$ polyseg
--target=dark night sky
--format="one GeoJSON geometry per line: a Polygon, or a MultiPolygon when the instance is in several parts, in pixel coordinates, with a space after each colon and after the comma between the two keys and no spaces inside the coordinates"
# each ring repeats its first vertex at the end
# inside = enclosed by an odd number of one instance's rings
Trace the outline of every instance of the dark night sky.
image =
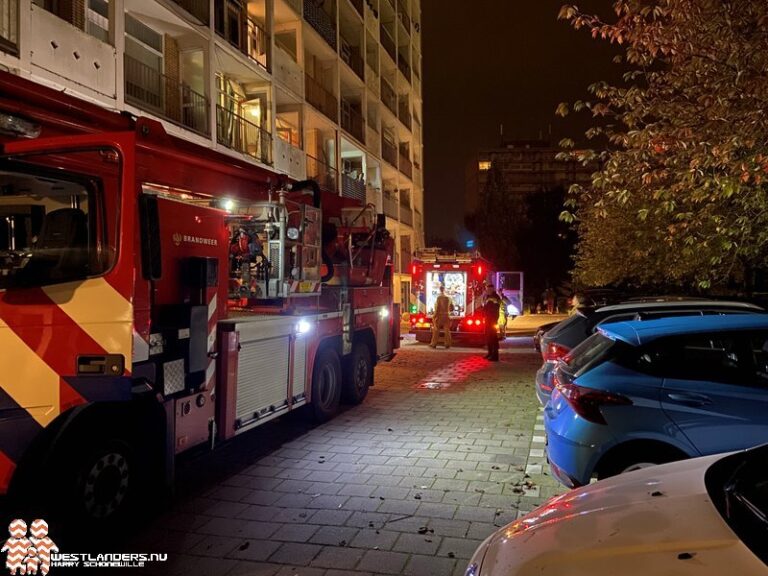
{"type": "MultiPolygon", "coordinates": [[[[621,70],[611,61],[615,51],[605,42],[592,40],[587,31],[574,31],[567,22],[556,20],[563,0],[422,0],[425,194],[426,236],[455,237],[463,222],[465,167],[479,149],[496,146],[499,141],[499,125],[503,124],[505,138],[537,138],[542,131],[546,138],[551,124],[553,143],[566,136],[580,140],[590,120],[584,116],[563,119],[554,115],[558,103],[588,98],[587,86],[598,80],[617,79],[621,70]]],[[[578,3],[581,9],[605,13],[612,6],[609,0],[583,0],[578,3]]]]}

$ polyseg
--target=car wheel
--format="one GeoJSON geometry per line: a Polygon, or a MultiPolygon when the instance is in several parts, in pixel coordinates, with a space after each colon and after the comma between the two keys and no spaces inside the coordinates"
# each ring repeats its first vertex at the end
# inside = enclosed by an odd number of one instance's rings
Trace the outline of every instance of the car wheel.
{"type": "Polygon", "coordinates": [[[312,402],[314,418],[318,422],[325,422],[334,416],[338,410],[340,402],[342,383],[341,369],[338,355],[334,350],[327,348],[319,352],[314,366],[312,378],[312,402]]]}
{"type": "Polygon", "coordinates": [[[652,447],[634,451],[628,448],[626,452],[622,451],[614,456],[609,458],[598,467],[597,476],[599,480],[625,473],[634,471],[687,458],[684,454],[674,449],[661,446],[662,447],[652,447]]]}
{"type": "Polygon", "coordinates": [[[352,404],[360,404],[366,396],[373,379],[373,366],[370,349],[365,343],[358,343],[354,345],[352,353],[345,363],[342,393],[342,399],[345,403],[352,404]]]}

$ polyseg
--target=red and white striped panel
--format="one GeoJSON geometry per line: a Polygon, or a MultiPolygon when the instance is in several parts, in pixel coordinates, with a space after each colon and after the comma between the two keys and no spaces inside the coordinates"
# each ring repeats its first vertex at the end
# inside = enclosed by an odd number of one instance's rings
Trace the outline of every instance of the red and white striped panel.
{"type": "Polygon", "coordinates": [[[216,288],[209,288],[207,296],[208,298],[208,322],[207,326],[208,332],[207,346],[208,358],[208,362],[205,379],[205,390],[212,390],[215,385],[216,362],[214,354],[216,343],[216,338],[218,318],[217,310],[218,300],[216,288]]]}

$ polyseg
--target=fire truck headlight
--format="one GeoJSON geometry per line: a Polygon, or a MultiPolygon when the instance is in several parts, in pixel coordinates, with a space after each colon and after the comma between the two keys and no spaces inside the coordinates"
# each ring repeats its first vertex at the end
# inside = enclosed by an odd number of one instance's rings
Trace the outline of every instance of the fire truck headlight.
{"type": "Polygon", "coordinates": [[[521,315],[519,310],[514,304],[509,304],[507,307],[507,314],[513,316],[521,315]]]}
{"type": "Polygon", "coordinates": [[[308,321],[303,319],[296,323],[296,333],[300,335],[306,334],[311,331],[312,327],[311,323],[308,321]]]}
{"type": "Polygon", "coordinates": [[[380,314],[381,318],[388,318],[390,313],[388,308],[383,308],[380,310],[380,314]]]}

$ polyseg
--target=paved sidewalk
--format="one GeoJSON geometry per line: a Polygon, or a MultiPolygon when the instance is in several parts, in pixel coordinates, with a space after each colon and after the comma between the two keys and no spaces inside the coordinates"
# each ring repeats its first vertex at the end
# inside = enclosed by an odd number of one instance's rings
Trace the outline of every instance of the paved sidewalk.
{"type": "MultiPolygon", "coordinates": [[[[540,359],[527,345],[507,354],[496,365],[481,359],[478,353],[428,351],[413,346],[402,350],[393,362],[377,367],[377,384],[363,405],[348,409],[333,420],[278,445],[268,454],[234,466],[221,480],[206,486],[196,495],[182,499],[133,544],[136,550],[168,552],[170,561],[144,573],[220,576],[360,576],[372,574],[463,575],[469,557],[485,537],[559,490],[544,465],[540,412],[533,391],[533,376],[540,359]]],[[[247,445],[273,441],[268,437],[296,426],[279,422],[237,440],[247,445]]],[[[202,472],[211,467],[212,454],[193,463],[202,472]]]]}

